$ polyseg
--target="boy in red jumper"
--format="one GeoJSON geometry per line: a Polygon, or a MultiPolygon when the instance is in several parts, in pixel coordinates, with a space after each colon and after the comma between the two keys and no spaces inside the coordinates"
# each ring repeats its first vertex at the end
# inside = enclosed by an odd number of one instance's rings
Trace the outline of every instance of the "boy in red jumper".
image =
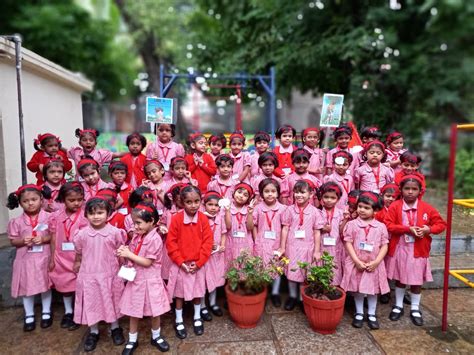
{"type": "Polygon", "coordinates": [[[188,143],[191,149],[191,153],[186,155],[185,159],[188,165],[188,169],[191,173],[191,177],[198,181],[199,190],[205,193],[207,190],[207,186],[211,179],[217,172],[217,168],[213,158],[207,153],[207,141],[204,135],[198,132],[189,135],[188,143]]]}

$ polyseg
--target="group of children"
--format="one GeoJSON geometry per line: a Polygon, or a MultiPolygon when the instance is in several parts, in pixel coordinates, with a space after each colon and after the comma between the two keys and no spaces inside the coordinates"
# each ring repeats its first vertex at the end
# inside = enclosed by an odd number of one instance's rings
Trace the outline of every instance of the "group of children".
{"type": "MultiPolygon", "coordinates": [[[[8,208],[21,206],[24,213],[9,222],[8,235],[17,252],[13,267],[12,297],[22,297],[25,311],[24,331],[35,330],[34,297],[40,293],[42,302],[41,328],[51,327],[51,288],[62,294],[65,311],[60,327],[75,330],[83,323],[91,328],[83,346],[85,351],[94,351],[99,339],[99,321],[111,323],[111,335],[115,345],[126,342],[117,320],[123,315],[130,316],[130,332],[123,354],[132,354],[138,345],[138,320],[151,316],[151,344],[161,351],[169,351],[169,345],[160,333],[160,316],[170,310],[170,303],[174,300],[176,337],[183,339],[188,335],[183,320],[183,302],[191,300],[194,306],[193,332],[200,336],[204,331],[203,322],[224,314],[216,301],[217,289],[225,284],[225,273],[232,260],[245,250],[262,257],[265,262],[285,256],[290,260],[285,275],[288,281],[289,296],[284,305],[285,310],[291,310],[300,302],[299,285],[305,281],[305,275],[296,262],[318,263],[324,251],[334,256],[336,267],[333,284],[353,294],[355,302],[354,327],[362,328],[365,318],[371,329],[379,329],[376,313],[377,296],[390,294],[388,280],[395,280],[395,304],[388,318],[396,322],[403,314],[403,300],[407,284],[411,287],[411,319],[416,326],[424,324],[420,308],[421,287],[425,281],[432,281],[429,260],[431,234],[441,233],[446,225],[437,211],[421,199],[425,189],[424,176],[417,171],[422,159],[404,149],[403,135],[397,132],[389,134],[383,144],[379,129],[371,127],[361,131],[362,146],[349,147],[353,132],[349,126],[341,125],[332,133],[337,147],[330,150],[319,148],[323,133],[317,128],[307,128],[302,133],[303,147],[295,147],[296,130],[285,124],[275,133],[280,145],[270,150],[271,138],[265,131],[254,134],[255,153],[245,151],[245,136],[239,132],[232,133],[229,139],[222,135],[190,134],[186,149],[174,140],[175,125],[159,124],[155,127],[157,139],[148,145],[144,136],[136,132],[127,137],[128,153],[116,153],[96,148],[99,132],[93,129],[76,129],[79,145],[65,150],[58,137],[50,133],[39,135],[34,144],[36,151],[27,167],[36,174],[37,184],[26,184],[8,196],[8,208]],[[104,182],[100,175],[103,164],[107,164],[111,182],[104,182]],[[72,167],[73,161],[77,179],[66,183],[65,175],[72,167]],[[368,302],[368,315],[364,316],[364,297],[368,302]]],[[[281,279],[277,278],[272,283],[271,300],[276,307],[281,307],[280,290],[281,279]]]]}

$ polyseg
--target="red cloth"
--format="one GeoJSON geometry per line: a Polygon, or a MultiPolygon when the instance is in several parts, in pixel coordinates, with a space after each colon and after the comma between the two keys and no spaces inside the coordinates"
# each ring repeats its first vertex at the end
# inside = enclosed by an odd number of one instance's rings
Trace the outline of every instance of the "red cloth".
{"type": "MultiPolygon", "coordinates": [[[[390,239],[388,253],[389,256],[394,256],[396,248],[401,236],[411,233],[410,232],[409,226],[404,225],[402,221],[402,216],[403,200],[397,200],[390,205],[384,220],[386,226],[390,235],[390,239]]],[[[437,210],[426,202],[419,200],[417,206],[417,226],[421,227],[427,225],[431,230],[431,234],[438,234],[444,231],[446,227],[446,223],[442,218],[437,210]]],[[[421,257],[425,258],[429,257],[432,237],[430,235],[426,235],[422,238],[415,238],[414,253],[415,258],[421,257]]]]}
{"type": "MultiPolygon", "coordinates": [[[[35,175],[37,179],[37,185],[39,186],[43,184],[44,182],[42,171],[39,169],[39,165],[45,165],[51,158],[43,151],[36,151],[30,160],[27,164],[27,168],[32,172],[36,173],[35,175]]],[[[58,154],[59,158],[63,161],[65,173],[72,169],[72,164],[67,157],[66,153],[60,150],[59,149],[58,154]]]]}
{"type": "Polygon", "coordinates": [[[120,229],[125,230],[125,215],[122,214],[117,212],[113,212],[113,213],[110,218],[109,217],[108,223],[115,227],[120,229]]]}
{"type": "Polygon", "coordinates": [[[217,172],[217,168],[215,163],[212,157],[209,154],[205,153],[201,156],[204,162],[202,165],[196,165],[194,161],[193,154],[188,154],[184,157],[188,165],[188,169],[191,173],[191,177],[198,181],[198,187],[203,194],[207,192],[207,186],[211,179],[217,172]]]}
{"type": "Polygon", "coordinates": [[[125,181],[130,185],[132,174],[135,175],[135,181],[138,187],[141,184],[143,179],[145,179],[145,175],[143,170],[146,159],[146,156],[140,153],[134,163],[133,158],[131,152],[126,154],[119,159],[126,165],[128,169],[128,173],[125,181]]]}
{"type": "MultiPolygon", "coordinates": [[[[285,174],[282,169],[285,168],[291,168],[292,173],[293,172],[295,171],[294,167],[292,163],[291,153],[280,153],[280,146],[276,146],[273,150],[278,159],[279,166],[275,169],[274,174],[278,177],[282,178],[285,174]]],[[[293,146],[293,151],[294,151],[298,148],[294,146],[293,146]]]]}
{"type": "Polygon", "coordinates": [[[184,224],[184,211],[180,211],[172,217],[171,223],[169,229],[166,240],[166,247],[170,258],[176,265],[180,266],[185,262],[195,261],[199,269],[206,263],[210,256],[213,243],[213,235],[211,231],[208,219],[202,212],[198,211],[198,216],[197,223],[184,224]]]}
{"type": "MultiPolygon", "coordinates": [[[[416,171],[416,172],[411,173],[408,175],[414,175],[419,177],[422,181],[422,190],[420,194],[419,199],[421,199],[424,194],[426,190],[425,176],[422,174],[416,171]]],[[[402,179],[406,174],[402,171],[400,171],[396,173],[394,179],[394,183],[400,186],[400,183],[402,179]]]]}
{"type": "Polygon", "coordinates": [[[384,223],[384,220],[388,210],[387,209],[386,207],[383,207],[382,210],[379,211],[375,213],[375,219],[382,223],[384,223]]]}
{"type": "Polygon", "coordinates": [[[120,192],[118,193],[123,200],[123,204],[122,204],[121,208],[126,208],[130,210],[129,205],[129,197],[131,193],[133,190],[130,184],[125,188],[120,190],[120,192]]]}

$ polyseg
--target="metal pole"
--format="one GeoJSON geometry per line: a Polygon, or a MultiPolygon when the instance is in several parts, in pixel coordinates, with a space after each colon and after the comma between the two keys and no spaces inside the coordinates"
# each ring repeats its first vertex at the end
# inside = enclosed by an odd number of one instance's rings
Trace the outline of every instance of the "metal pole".
{"type": "Polygon", "coordinates": [[[240,85],[237,85],[236,89],[236,93],[237,97],[235,105],[236,128],[236,131],[241,131],[242,129],[242,125],[241,100],[241,94],[240,85]]]}
{"type": "Polygon", "coordinates": [[[457,125],[452,123],[451,130],[450,157],[448,175],[448,191],[447,214],[447,227],[446,231],[445,254],[444,279],[443,292],[442,322],[442,331],[446,333],[447,329],[448,303],[449,281],[450,257],[452,226],[452,216],[455,175],[456,152],[457,144],[457,125]]]}
{"type": "Polygon", "coordinates": [[[275,144],[276,118],[276,93],[275,72],[275,68],[273,65],[270,69],[270,106],[269,110],[270,120],[270,128],[272,140],[271,145],[272,148],[274,148],[275,144]]]}

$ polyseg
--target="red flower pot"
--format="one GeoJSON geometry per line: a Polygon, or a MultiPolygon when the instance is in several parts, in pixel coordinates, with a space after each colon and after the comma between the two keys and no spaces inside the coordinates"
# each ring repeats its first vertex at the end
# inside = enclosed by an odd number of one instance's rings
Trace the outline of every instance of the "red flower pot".
{"type": "Polygon", "coordinates": [[[346,295],[345,291],[338,287],[336,288],[342,292],[342,297],[336,300],[321,300],[312,298],[306,295],[305,291],[308,286],[304,284],[301,288],[305,313],[312,329],[316,332],[323,334],[331,334],[335,332],[337,327],[341,320],[343,315],[346,295]]]}
{"type": "Polygon", "coordinates": [[[246,329],[247,328],[255,328],[262,315],[264,310],[267,294],[267,290],[265,287],[264,291],[256,295],[242,295],[231,291],[229,286],[227,283],[225,289],[230,315],[237,327],[246,329]]]}

